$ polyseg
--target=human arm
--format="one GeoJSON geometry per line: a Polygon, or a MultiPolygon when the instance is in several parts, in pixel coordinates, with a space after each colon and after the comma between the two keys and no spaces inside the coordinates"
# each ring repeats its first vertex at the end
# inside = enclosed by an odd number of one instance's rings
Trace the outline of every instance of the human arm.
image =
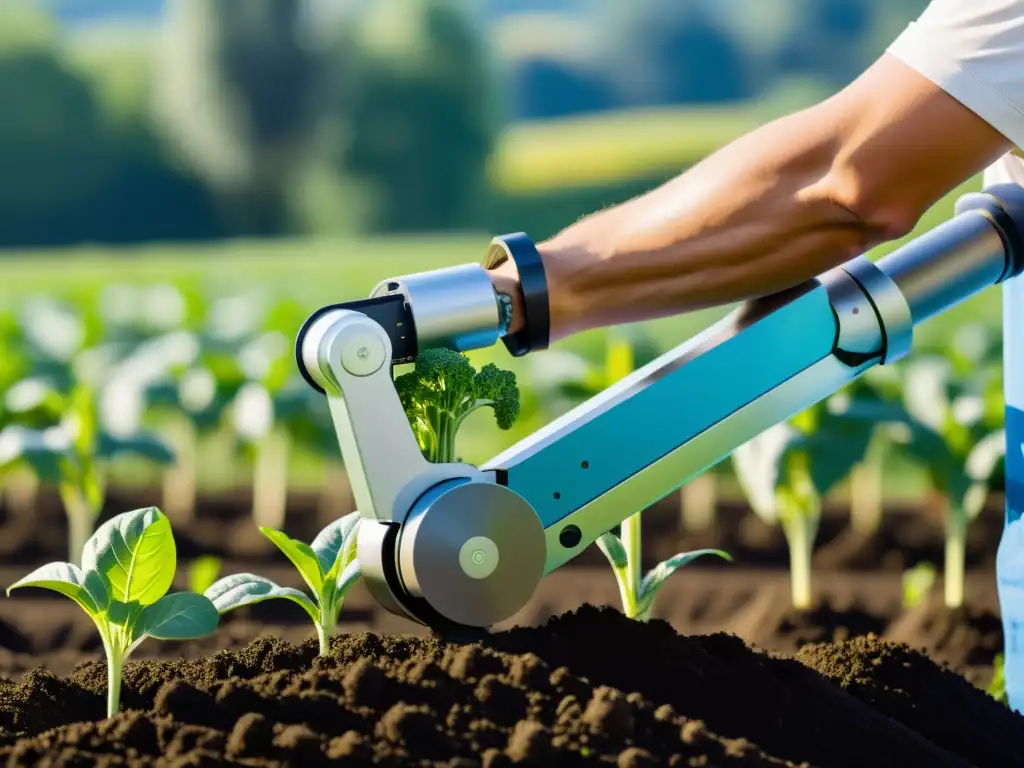
{"type": "MultiPolygon", "coordinates": [[[[906,234],[933,203],[1007,152],[1013,144],[1006,136],[944,89],[890,52],[884,55],[850,86],[824,102],[764,126],[736,140],[668,183],[638,198],[587,217],[538,246],[548,279],[552,341],[591,328],[647,319],[764,296],[797,284],[886,240],[906,234]]],[[[505,291],[515,284],[514,266],[507,263],[494,276],[495,283],[505,291]]],[[[980,0],[979,5],[991,5],[998,0],[980,0]]]]}

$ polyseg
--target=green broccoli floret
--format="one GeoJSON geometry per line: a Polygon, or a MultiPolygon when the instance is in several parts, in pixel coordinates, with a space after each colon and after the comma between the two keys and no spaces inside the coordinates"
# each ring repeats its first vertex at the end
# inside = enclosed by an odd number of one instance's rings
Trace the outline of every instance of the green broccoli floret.
{"type": "Polygon", "coordinates": [[[498,427],[504,431],[512,427],[520,412],[520,394],[514,374],[488,362],[478,373],[464,354],[445,348],[423,350],[418,356],[413,370],[396,378],[395,385],[421,450],[428,460],[435,463],[447,463],[456,461],[455,444],[458,431],[466,417],[479,408],[492,407],[498,427]]]}

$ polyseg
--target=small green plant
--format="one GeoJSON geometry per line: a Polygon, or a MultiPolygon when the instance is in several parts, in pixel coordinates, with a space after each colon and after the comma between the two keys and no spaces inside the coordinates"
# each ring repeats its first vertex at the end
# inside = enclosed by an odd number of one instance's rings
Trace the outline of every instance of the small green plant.
{"type": "Polygon", "coordinates": [[[630,618],[646,621],[651,617],[657,592],[676,571],[699,557],[706,555],[715,555],[731,562],[732,558],[728,553],[713,549],[704,549],[677,554],[653,567],[647,574],[642,574],[641,561],[640,515],[633,515],[622,523],[621,538],[612,532],[605,533],[597,541],[598,546],[611,564],[618,586],[624,614],[630,618]]]}
{"type": "Polygon", "coordinates": [[[176,548],[169,520],[154,506],[120,514],[103,524],[85,544],[81,567],[63,561],[46,564],[7,588],[7,595],[17,588],[34,587],[52,590],[71,598],[92,618],[100,634],[106,656],[108,672],[107,715],[112,718],[119,710],[121,681],[124,663],[144,639],[182,640],[210,635],[219,625],[219,613],[208,597],[190,592],[167,593],[174,579],[176,564],[176,548]]]}
{"type": "Polygon", "coordinates": [[[480,408],[487,407],[493,409],[497,426],[504,431],[510,429],[520,414],[520,393],[514,374],[488,362],[477,372],[465,355],[445,348],[423,350],[418,356],[413,369],[395,378],[395,386],[419,446],[427,460],[436,463],[457,462],[456,439],[460,428],[468,416],[480,408]]]}
{"type": "Polygon", "coordinates": [[[222,615],[231,610],[273,599],[286,599],[296,603],[306,611],[316,627],[321,655],[326,655],[345,596],[360,574],[356,551],[359,520],[359,512],[352,512],[327,526],[316,536],[311,545],[290,538],[281,532],[261,527],[261,532],[284,553],[297,569],[313,594],[313,599],[298,589],[279,586],[266,578],[250,573],[237,574],[225,577],[211,585],[204,593],[222,615]]]}
{"type": "Polygon", "coordinates": [[[897,415],[888,419],[892,424],[889,428],[894,444],[925,472],[934,509],[945,525],[944,596],[947,607],[956,608],[963,604],[968,526],[981,512],[1002,471],[1005,459],[1005,442],[1001,376],[991,367],[981,367],[970,359],[960,359],[952,350],[942,356],[921,356],[906,367],[904,406],[897,415]]]}
{"type": "Polygon", "coordinates": [[[189,566],[187,570],[188,584],[189,591],[202,595],[218,579],[222,566],[220,558],[212,555],[204,555],[195,559],[189,566]]]}
{"type": "Polygon", "coordinates": [[[167,466],[174,463],[174,454],[161,438],[149,432],[139,431],[128,434],[113,434],[101,424],[95,390],[83,382],[76,383],[67,394],[58,391],[46,379],[25,379],[6,393],[6,404],[12,420],[0,433],[0,472],[29,466],[41,480],[57,486],[68,520],[68,560],[75,561],[81,554],[105,503],[108,471],[113,460],[130,457],[139,458],[158,466],[167,466]]]}
{"type": "Polygon", "coordinates": [[[821,518],[823,498],[863,459],[874,430],[873,422],[845,417],[832,400],[819,403],[786,422],[772,427],[735,450],[732,457],[738,480],[754,512],[766,522],[781,525],[786,537],[790,553],[792,602],[797,609],[806,610],[812,606],[811,560],[821,518]]]}
{"type": "Polygon", "coordinates": [[[902,576],[902,604],[905,609],[910,610],[915,608],[923,602],[933,587],[937,577],[937,569],[931,563],[921,562],[904,572],[902,576]]]}

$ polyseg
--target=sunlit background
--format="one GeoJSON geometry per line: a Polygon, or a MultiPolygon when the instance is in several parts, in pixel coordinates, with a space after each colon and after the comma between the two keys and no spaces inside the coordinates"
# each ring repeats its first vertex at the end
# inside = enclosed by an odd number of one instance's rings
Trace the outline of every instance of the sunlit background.
{"type": "MultiPolygon", "coordinates": [[[[202,513],[202,494],[241,489],[257,519],[278,526],[296,493],[314,494],[339,515],[352,507],[334,434],[322,400],[298,378],[291,347],[296,330],[312,309],[359,297],[387,276],[480,260],[493,233],[522,230],[543,239],[586,213],[620,202],[671,177],[747,130],[834,93],[862,71],[927,3],[923,0],[251,0],[59,0],[40,2],[5,1],[0,8],[0,392],[0,460],[12,462],[2,481],[6,512],[32,509],[37,494],[59,492],[64,506],[98,509],[114,489],[134,486],[180,521],[202,513]],[[83,458],[72,472],[61,460],[69,452],[83,458]]],[[[485,413],[475,415],[460,444],[467,460],[482,461],[567,409],[574,399],[544,396],[544,382],[603,366],[610,336],[596,332],[568,341],[552,353],[512,362],[501,348],[472,356],[514,368],[524,389],[524,417],[510,433],[499,432],[485,413]]],[[[967,321],[998,348],[999,294],[996,289],[922,328],[919,346],[951,345],[967,321]]],[[[721,315],[719,311],[641,325],[632,338],[639,347],[670,348],[721,315]]],[[[921,497],[925,470],[897,460],[885,462],[887,494],[921,497]]],[[[740,497],[727,464],[703,491],[740,497]]],[[[927,216],[918,232],[950,215],[952,195],[927,216]]]]}

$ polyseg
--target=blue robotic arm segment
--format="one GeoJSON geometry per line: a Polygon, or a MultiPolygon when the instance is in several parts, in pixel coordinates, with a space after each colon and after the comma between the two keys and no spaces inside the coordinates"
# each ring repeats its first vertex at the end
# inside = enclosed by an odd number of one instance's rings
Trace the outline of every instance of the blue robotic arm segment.
{"type": "Polygon", "coordinates": [[[506,485],[529,500],[546,528],[652,464],[739,409],[831,354],[838,337],[836,319],[824,285],[810,288],[775,311],[761,317],[745,328],[731,318],[647,365],[480,468],[503,471],[506,485]]]}
{"type": "Polygon", "coordinates": [[[482,466],[427,463],[418,452],[391,378],[391,364],[410,360],[418,349],[442,344],[462,351],[493,344],[502,336],[493,287],[482,267],[470,265],[384,281],[370,300],[328,307],[313,315],[298,335],[297,362],[308,382],[330,398],[342,449],[360,504],[359,561],[369,590],[386,609],[437,629],[450,626],[489,627],[514,615],[530,598],[543,575],[572,559],[604,532],[687,482],[769,427],[828,397],[872,366],[897,360],[909,351],[913,326],[990,286],[1024,271],[1024,190],[1012,184],[962,198],[955,218],[875,263],[861,256],[795,289],[744,306],[700,336],[685,343],[482,466]]]}

